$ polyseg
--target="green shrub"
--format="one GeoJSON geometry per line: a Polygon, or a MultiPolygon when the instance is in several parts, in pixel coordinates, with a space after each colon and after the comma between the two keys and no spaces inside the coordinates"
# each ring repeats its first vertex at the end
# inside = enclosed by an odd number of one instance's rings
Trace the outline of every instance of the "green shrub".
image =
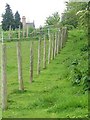
{"type": "Polygon", "coordinates": [[[68,30],[70,30],[74,29],[74,26],[72,25],[65,25],[65,28],[66,26],[68,30]]]}
{"type": "Polygon", "coordinates": [[[74,60],[72,64],[73,66],[73,78],[72,83],[73,85],[78,84],[81,82],[82,74],[82,73],[78,68],[78,60],[76,58],[75,62],[74,60]]]}

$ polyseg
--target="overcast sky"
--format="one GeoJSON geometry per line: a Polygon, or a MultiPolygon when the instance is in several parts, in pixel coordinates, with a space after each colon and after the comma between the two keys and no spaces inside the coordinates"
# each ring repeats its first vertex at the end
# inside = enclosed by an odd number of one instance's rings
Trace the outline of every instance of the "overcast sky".
{"type": "Polygon", "coordinates": [[[2,19],[1,15],[3,15],[1,14],[5,12],[5,6],[7,2],[10,6],[14,14],[17,10],[18,10],[20,14],[21,18],[23,17],[21,16],[26,16],[27,23],[28,22],[33,22],[34,19],[35,23],[35,26],[38,27],[41,25],[43,26],[45,22],[47,16],[48,17],[50,15],[52,15],[52,13],[57,12],[59,12],[59,14],[63,13],[63,12],[65,8],[65,1],[69,1],[67,0],[0,0],[0,23],[2,19]]]}

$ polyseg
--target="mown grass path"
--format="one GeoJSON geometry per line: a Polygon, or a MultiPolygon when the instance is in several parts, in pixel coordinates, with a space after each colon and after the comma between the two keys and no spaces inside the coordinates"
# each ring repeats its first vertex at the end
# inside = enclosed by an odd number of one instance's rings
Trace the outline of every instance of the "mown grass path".
{"type": "MultiPolygon", "coordinates": [[[[37,64],[35,62],[34,73],[34,80],[32,84],[30,84],[29,79],[29,52],[29,42],[22,42],[22,46],[23,68],[23,74],[25,89],[25,91],[23,92],[18,91],[17,69],[16,57],[16,53],[15,48],[14,50],[15,45],[12,41],[12,43],[7,43],[7,47],[9,45],[13,46],[12,48],[7,50],[8,55],[7,59],[8,65],[7,63],[8,79],[8,109],[4,112],[3,113],[3,117],[20,118],[52,118],[81,117],[86,117],[88,112],[88,96],[87,92],[84,92],[82,83],[79,85],[72,85],[73,76],[72,72],[73,70],[72,66],[72,62],[76,59],[80,62],[78,66],[82,73],[87,70],[87,52],[82,52],[81,49],[82,48],[87,44],[86,38],[84,32],[82,31],[72,30],[74,31],[69,32],[68,40],[65,47],[59,52],[61,53],[57,55],[55,59],[51,61],[51,62],[47,67],[47,69],[43,70],[42,68],[41,73],[38,77],[36,74],[36,66],[37,64]],[[27,48],[26,46],[27,43],[27,48]]],[[[36,57],[37,56],[37,52],[36,51],[35,56],[36,57]]],[[[37,61],[36,58],[35,61],[37,61]]]]}

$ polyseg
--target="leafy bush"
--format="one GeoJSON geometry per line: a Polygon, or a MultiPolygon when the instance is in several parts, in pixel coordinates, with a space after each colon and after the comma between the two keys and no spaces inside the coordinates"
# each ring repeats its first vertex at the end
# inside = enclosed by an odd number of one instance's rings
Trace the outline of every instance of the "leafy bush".
{"type": "Polygon", "coordinates": [[[73,66],[73,78],[72,83],[73,85],[78,84],[81,82],[82,74],[82,73],[78,68],[78,60],[76,58],[75,62],[74,60],[72,64],[73,66]]]}
{"type": "Polygon", "coordinates": [[[84,76],[83,80],[84,82],[83,83],[84,87],[83,87],[85,91],[88,90],[90,91],[90,76],[89,78],[86,74],[86,76],[84,76]]]}
{"type": "Polygon", "coordinates": [[[84,45],[81,49],[82,52],[88,51],[88,45],[84,45]]]}
{"type": "Polygon", "coordinates": [[[72,25],[65,25],[65,28],[66,26],[68,30],[70,30],[74,29],[74,26],[72,25]]]}

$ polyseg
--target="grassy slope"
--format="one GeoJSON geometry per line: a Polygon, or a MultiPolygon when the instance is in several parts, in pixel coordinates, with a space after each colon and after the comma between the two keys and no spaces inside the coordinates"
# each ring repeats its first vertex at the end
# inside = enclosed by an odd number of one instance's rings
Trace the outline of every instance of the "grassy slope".
{"type": "MultiPolygon", "coordinates": [[[[1,120],[2,116],[2,111],[0,106],[0,119],[1,120]]],[[[1,68],[0,70],[0,90],[1,88],[1,68]]],[[[1,106],[1,94],[0,96],[0,104],[1,106]]],[[[0,57],[1,55],[1,50],[0,51],[0,57]]],[[[0,61],[0,66],[1,64],[1,59],[0,61]]],[[[1,44],[0,43],[0,47],[1,49],[1,44]]]]}
{"type": "MultiPolygon", "coordinates": [[[[42,117],[46,118],[47,117],[53,118],[78,117],[85,117],[87,116],[88,108],[87,92],[83,92],[83,88],[82,83],[78,86],[72,86],[71,82],[73,78],[72,70],[73,70],[72,66],[72,62],[77,58],[79,60],[79,64],[78,66],[80,70],[84,73],[85,70],[86,72],[87,66],[87,53],[85,52],[81,52],[80,49],[86,44],[87,44],[86,38],[83,31],[80,31],[74,30],[70,32],[69,31],[69,36],[66,45],[62,50],[58,56],[49,64],[47,69],[46,70],[42,70],[40,75],[38,77],[36,74],[36,66],[37,58],[36,60],[37,53],[37,49],[35,53],[34,76],[34,82],[31,84],[29,84],[29,42],[22,42],[23,64],[23,76],[25,88],[25,90],[23,93],[18,91],[17,67],[16,59],[16,44],[14,43],[7,43],[7,47],[8,47],[7,51],[8,55],[7,57],[8,85],[8,109],[4,112],[3,113],[3,117],[10,117],[14,118],[23,117],[29,118],[27,117],[34,117],[38,118],[42,117]],[[9,45],[13,47],[9,49],[9,45]]],[[[37,44],[34,45],[36,45],[35,49],[37,48],[37,44]]]]}

